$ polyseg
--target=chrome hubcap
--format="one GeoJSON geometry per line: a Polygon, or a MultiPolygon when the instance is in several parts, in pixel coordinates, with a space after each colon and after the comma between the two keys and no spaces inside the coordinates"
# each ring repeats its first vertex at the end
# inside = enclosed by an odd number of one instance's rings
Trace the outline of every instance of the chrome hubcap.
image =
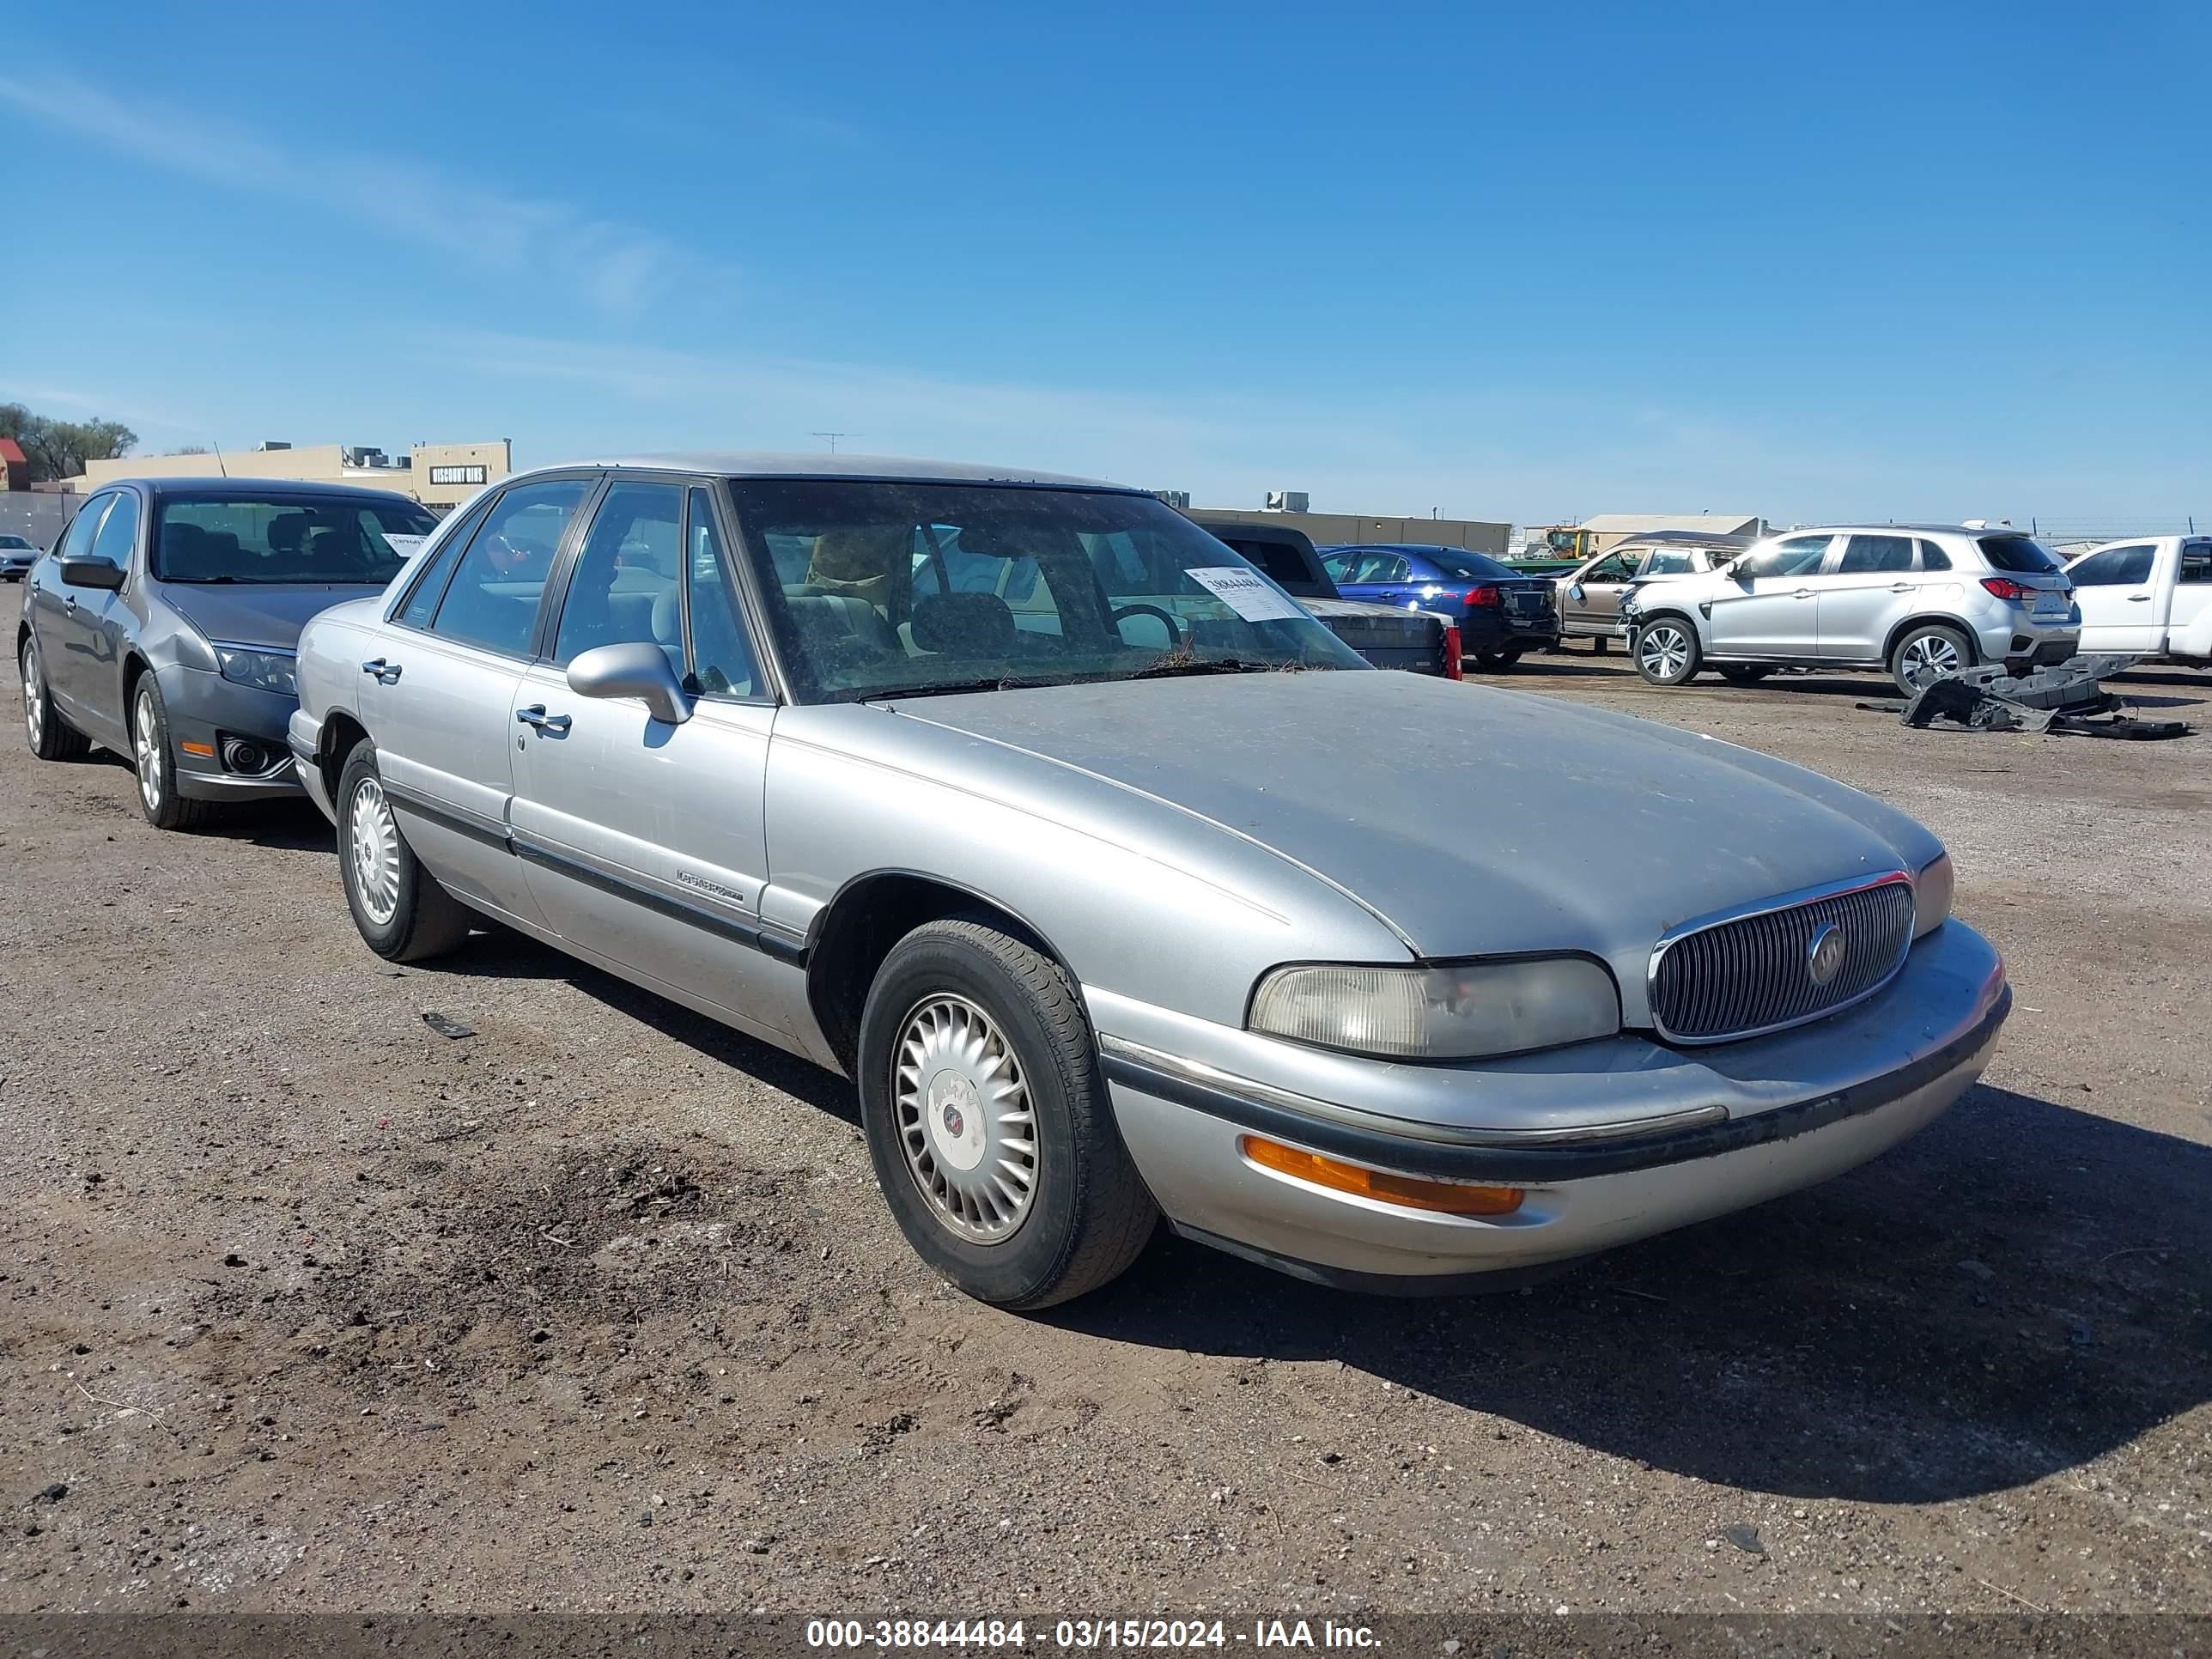
{"type": "Polygon", "coordinates": [[[1680,629],[1671,624],[1656,624],[1644,630],[1638,642],[1638,659],[1641,665],[1655,678],[1673,678],[1686,668],[1689,655],[1689,642],[1680,629]]]}
{"type": "Polygon", "coordinates": [[[137,772],[142,796],[149,811],[159,811],[165,787],[165,758],[158,733],[155,728],[155,705],[150,691],[142,690],[136,701],[132,734],[137,772]]]}
{"type": "Polygon", "coordinates": [[[23,689],[26,727],[30,744],[35,748],[42,742],[45,717],[43,687],[35,642],[27,640],[20,663],[23,689]]]}
{"type": "Polygon", "coordinates": [[[1948,639],[1930,635],[1914,641],[1906,647],[1902,659],[1905,679],[1917,689],[1923,688],[1936,678],[1957,672],[1961,665],[1959,651],[1948,639]]]}
{"type": "Polygon", "coordinates": [[[1025,1081],[1002,1035],[982,1010],[963,997],[939,994],[916,1005],[903,1024],[895,1051],[893,1091],[897,1134],[910,1176],[941,1224],[966,1242],[986,1244],[1002,1243],[1023,1224],[1032,1205],[1037,1174],[1036,1126],[1025,1081]]]}
{"type": "Polygon", "coordinates": [[[396,912],[400,882],[398,831],[391,808],[377,779],[363,778],[350,796],[348,809],[348,845],[356,895],[363,913],[378,927],[389,924],[396,912]]]}

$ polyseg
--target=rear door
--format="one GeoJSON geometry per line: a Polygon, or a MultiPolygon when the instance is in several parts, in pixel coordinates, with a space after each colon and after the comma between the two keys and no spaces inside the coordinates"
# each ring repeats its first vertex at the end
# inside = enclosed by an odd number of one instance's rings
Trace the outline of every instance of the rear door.
{"type": "Polygon", "coordinates": [[[1349,579],[1338,579],[1339,592],[1346,599],[1381,604],[1407,605],[1417,603],[1411,597],[1411,562],[1404,556],[1380,550],[1361,553],[1349,566],[1349,579]]]}
{"type": "Polygon", "coordinates": [[[2103,548],[2075,564],[2069,571],[2083,620],[2080,647],[2083,653],[2147,652],[2161,649],[2163,629],[2157,610],[2155,579],[2160,563],[2160,543],[2141,542],[2103,548]]]}
{"type": "Polygon", "coordinates": [[[599,476],[586,474],[521,483],[503,491],[480,519],[458,556],[428,568],[403,599],[382,635],[383,654],[365,665],[362,712],[376,748],[386,790],[418,855],[439,878],[475,903],[533,921],[543,920],[520,860],[508,850],[508,832],[518,727],[513,717],[522,676],[539,649],[544,594],[599,476]]]}
{"type": "Polygon", "coordinates": [[[1830,572],[1815,580],[1820,654],[1825,659],[1870,663],[1883,659],[1890,623],[1905,614],[1917,589],[1915,539],[1908,535],[1855,532],[1848,537],[1830,572]]]}
{"type": "Polygon", "coordinates": [[[1784,537],[1770,546],[1747,555],[1711,592],[1710,628],[1712,651],[1719,654],[1815,660],[1819,653],[1819,572],[1836,536],[1820,532],[1784,537]]]}

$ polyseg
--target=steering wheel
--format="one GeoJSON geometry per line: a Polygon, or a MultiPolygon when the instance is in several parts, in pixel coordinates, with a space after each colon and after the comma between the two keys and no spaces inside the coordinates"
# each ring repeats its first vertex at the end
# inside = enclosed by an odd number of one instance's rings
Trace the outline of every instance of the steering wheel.
{"type": "Polygon", "coordinates": [[[1161,608],[1146,603],[1134,603],[1118,607],[1110,613],[1109,621],[1117,627],[1125,617],[1140,614],[1148,614],[1161,620],[1169,633],[1169,650],[1179,649],[1183,642],[1182,631],[1173,615],[1161,608]]]}

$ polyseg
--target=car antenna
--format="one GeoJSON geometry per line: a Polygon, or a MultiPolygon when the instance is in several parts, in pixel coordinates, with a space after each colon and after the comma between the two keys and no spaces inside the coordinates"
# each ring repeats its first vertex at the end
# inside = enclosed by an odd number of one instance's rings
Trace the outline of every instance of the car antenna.
{"type": "Polygon", "coordinates": [[[223,477],[228,478],[227,466],[218,444],[211,441],[211,445],[215,456],[217,460],[220,472],[223,477]]]}

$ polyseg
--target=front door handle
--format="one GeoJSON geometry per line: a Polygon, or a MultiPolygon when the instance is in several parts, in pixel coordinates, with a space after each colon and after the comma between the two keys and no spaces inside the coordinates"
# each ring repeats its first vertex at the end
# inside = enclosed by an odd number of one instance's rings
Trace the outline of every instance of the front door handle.
{"type": "Polygon", "coordinates": [[[398,682],[402,673],[402,665],[388,664],[385,659],[380,658],[363,661],[360,665],[362,672],[373,676],[380,684],[390,685],[398,682]]]}
{"type": "Polygon", "coordinates": [[[1892,584],[1890,591],[1893,592],[1902,593],[1912,591],[1912,585],[1905,583],[1892,584]]]}
{"type": "Polygon", "coordinates": [[[571,727],[572,719],[567,714],[548,715],[543,704],[531,706],[517,711],[516,717],[519,722],[556,736],[564,736],[571,727]]]}
{"type": "Polygon", "coordinates": [[[67,596],[65,601],[65,611],[70,613],[74,613],[78,608],[79,601],[74,593],[67,596]]]}
{"type": "Polygon", "coordinates": [[[1801,588],[1794,591],[1792,597],[1800,599],[1814,597],[1814,590],[1801,588]]]}
{"type": "Polygon", "coordinates": [[[2146,593],[2139,593],[2128,596],[2128,603],[2147,603],[2150,601],[2152,595],[2146,593]]]}

